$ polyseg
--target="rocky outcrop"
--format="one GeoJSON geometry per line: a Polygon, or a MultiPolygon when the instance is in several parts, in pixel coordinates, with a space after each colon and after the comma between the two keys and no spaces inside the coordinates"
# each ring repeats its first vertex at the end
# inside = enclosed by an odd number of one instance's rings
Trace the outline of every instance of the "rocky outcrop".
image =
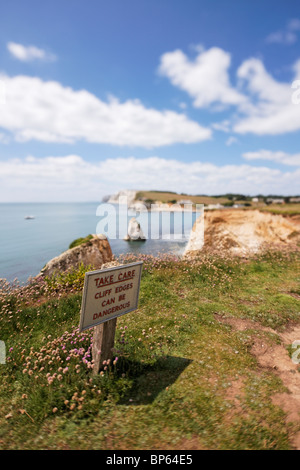
{"type": "Polygon", "coordinates": [[[225,210],[205,211],[204,220],[204,245],[203,242],[203,224],[196,221],[191,233],[190,238],[185,251],[185,256],[190,256],[199,252],[202,248],[222,252],[227,252],[231,254],[244,255],[258,252],[265,247],[285,246],[299,239],[299,227],[291,221],[280,215],[274,215],[270,213],[264,213],[257,210],[242,210],[234,209],[232,210],[225,210]]]}
{"type": "Polygon", "coordinates": [[[128,227],[128,232],[124,239],[124,240],[129,241],[145,241],[146,239],[145,235],[144,235],[140,225],[138,221],[137,221],[134,217],[130,219],[128,227]]]}
{"type": "Polygon", "coordinates": [[[105,235],[94,235],[92,239],[87,241],[87,242],[73,248],[69,249],[60,255],[50,260],[40,272],[39,276],[51,276],[56,273],[65,272],[73,268],[77,268],[82,264],[86,266],[91,265],[95,269],[100,269],[103,264],[112,261],[113,257],[110,245],[105,235]]]}

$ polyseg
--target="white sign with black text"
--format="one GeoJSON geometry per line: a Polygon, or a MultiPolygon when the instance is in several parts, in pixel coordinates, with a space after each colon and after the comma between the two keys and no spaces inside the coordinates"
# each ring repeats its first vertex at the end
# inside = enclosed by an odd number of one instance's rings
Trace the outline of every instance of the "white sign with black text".
{"type": "Polygon", "coordinates": [[[143,263],[137,262],[96,271],[86,272],[85,277],[82,301],[81,314],[79,330],[82,331],[96,326],[102,323],[137,309],[138,303],[141,276],[143,263]]]}

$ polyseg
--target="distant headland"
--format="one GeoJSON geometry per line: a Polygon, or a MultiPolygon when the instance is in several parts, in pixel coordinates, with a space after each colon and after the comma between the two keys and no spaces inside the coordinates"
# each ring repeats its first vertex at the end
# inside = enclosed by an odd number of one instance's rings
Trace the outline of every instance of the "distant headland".
{"type": "Polygon", "coordinates": [[[129,209],[139,211],[143,210],[172,211],[187,209],[196,210],[197,204],[203,204],[205,210],[216,210],[232,208],[247,209],[256,209],[282,215],[295,216],[300,214],[300,196],[264,195],[258,195],[254,196],[232,193],[211,196],[207,195],[192,195],[184,193],[178,193],[170,191],[144,190],[120,190],[118,193],[104,197],[103,202],[115,204],[121,203],[126,200],[129,209]]]}

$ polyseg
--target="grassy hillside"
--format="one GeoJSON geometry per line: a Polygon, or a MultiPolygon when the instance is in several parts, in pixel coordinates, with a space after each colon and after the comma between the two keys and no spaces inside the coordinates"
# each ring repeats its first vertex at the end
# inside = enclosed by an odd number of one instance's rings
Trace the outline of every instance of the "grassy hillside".
{"type": "MultiPolygon", "coordinates": [[[[118,319],[114,362],[105,365],[105,370],[96,377],[92,375],[91,330],[78,334],[82,287],[85,268],[55,278],[32,282],[29,286],[21,289],[2,282],[0,298],[0,339],[6,343],[8,361],[0,366],[1,393],[0,398],[0,449],[287,449],[291,448],[292,436],[300,427],[286,422],[285,412],[271,400],[273,395],[287,391],[275,369],[261,367],[251,351],[255,338],[270,346],[279,344],[279,332],[291,322],[299,324],[299,253],[268,253],[249,261],[204,255],[201,259],[190,262],[166,257],[158,259],[148,256],[140,257],[144,262],[140,295],[139,309],[118,319]],[[237,331],[220,319],[230,318],[253,321],[253,326],[237,331]],[[272,333],[265,331],[262,327],[272,328],[272,333]]],[[[138,259],[127,255],[121,262],[129,262],[138,259]]]]}
{"type": "Polygon", "coordinates": [[[222,196],[218,197],[208,196],[185,195],[172,192],[146,191],[138,191],[136,198],[142,200],[147,201],[150,203],[154,203],[155,201],[159,201],[163,203],[175,203],[182,200],[189,200],[196,204],[203,204],[207,205],[212,204],[221,204],[227,206],[235,204],[245,205],[245,209],[257,209],[275,214],[281,214],[287,216],[291,216],[300,215],[300,203],[294,203],[272,204],[267,205],[263,202],[253,202],[251,197],[237,198],[222,196]]]}
{"type": "Polygon", "coordinates": [[[190,200],[194,203],[203,204],[222,204],[230,201],[228,198],[220,197],[221,198],[206,196],[198,196],[184,195],[171,192],[147,191],[139,191],[137,194],[137,199],[144,199],[154,201],[159,201],[163,203],[167,203],[170,202],[175,203],[175,201],[186,200],[190,200]]]}
{"type": "Polygon", "coordinates": [[[268,206],[264,206],[261,210],[275,214],[279,214],[285,216],[295,216],[300,215],[300,203],[289,203],[287,204],[272,204],[268,206]]]}

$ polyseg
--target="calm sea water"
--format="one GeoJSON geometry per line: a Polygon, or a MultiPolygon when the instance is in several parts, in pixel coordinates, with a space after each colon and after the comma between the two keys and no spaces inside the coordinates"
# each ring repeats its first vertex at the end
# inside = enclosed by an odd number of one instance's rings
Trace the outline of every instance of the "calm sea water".
{"type": "MultiPolygon", "coordinates": [[[[52,258],[66,250],[74,239],[85,236],[91,233],[99,233],[97,226],[103,226],[105,220],[107,233],[113,253],[117,256],[126,253],[143,253],[156,255],[160,253],[173,253],[179,255],[183,252],[191,229],[197,215],[193,213],[186,214],[176,213],[142,213],[138,215],[138,219],[148,239],[144,242],[127,242],[122,239],[123,234],[120,233],[121,239],[110,238],[115,236],[113,228],[114,222],[112,215],[100,216],[96,214],[99,203],[1,203],[0,208],[0,277],[11,281],[16,278],[22,283],[27,281],[29,277],[37,275],[43,266],[52,258]],[[186,238],[178,240],[178,234],[185,234],[186,238]],[[25,220],[25,216],[34,216],[33,220],[25,220]]],[[[126,213],[128,222],[135,213],[126,213]]],[[[117,214],[124,209],[115,206],[117,214]]]]}

